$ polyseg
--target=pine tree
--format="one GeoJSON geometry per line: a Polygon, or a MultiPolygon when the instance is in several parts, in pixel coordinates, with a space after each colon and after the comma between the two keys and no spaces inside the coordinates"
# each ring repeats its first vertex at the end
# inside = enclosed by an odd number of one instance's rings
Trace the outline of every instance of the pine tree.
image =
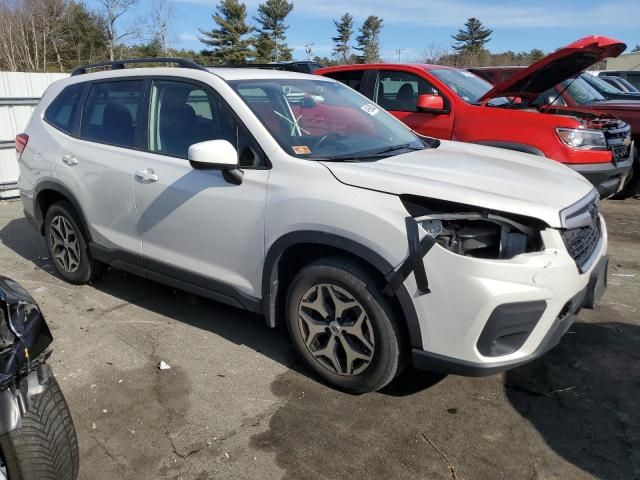
{"type": "Polygon", "coordinates": [[[356,49],[362,52],[360,59],[363,63],[374,63],[380,60],[380,52],[379,37],[382,27],[383,19],[372,15],[366,18],[359,30],[359,34],[356,38],[357,44],[356,49]]]}
{"type": "Polygon", "coordinates": [[[258,34],[254,42],[256,50],[256,62],[261,63],[273,61],[284,61],[292,59],[292,49],[287,46],[285,33],[289,26],[283,22],[295,6],[286,0],[268,0],[258,6],[258,13],[254,20],[259,23],[258,34]]]}
{"type": "Polygon", "coordinates": [[[349,59],[349,52],[350,48],[349,44],[353,31],[353,16],[346,12],[338,21],[334,20],[334,24],[337,29],[337,35],[331,38],[335,44],[333,51],[336,56],[341,57],[342,63],[348,63],[349,59]]]}
{"type": "Polygon", "coordinates": [[[529,52],[528,56],[529,54],[530,63],[533,63],[541,59],[545,56],[545,54],[542,50],[538,49],[533,49],[529,52]]]}
{"type": "Polygon", "coordinates": [[[217,63],[238,64],[247,62],[247,58],[252,56],[251,39],[246,36],[254,30],[246,22],[246,6],[238,0],[221,0],[216,9],[212,18],[219,28],[208,31],[200,30],[201,35],[198,39],[206,45],[213,47],[213,51],[207,52],[217,63]]]}
{"type": "Polygon", "coordinates": [[[452,38],[458,42],[453,48],[459,53],[477,53],[484,49],[484,45],[490,41],[490,37],[493,32],[492,30],[484,27],[481,21],[475,18],[469,18],[465,24],[465,30],[459,30],[457,35],[453,35],[452,38]]]}

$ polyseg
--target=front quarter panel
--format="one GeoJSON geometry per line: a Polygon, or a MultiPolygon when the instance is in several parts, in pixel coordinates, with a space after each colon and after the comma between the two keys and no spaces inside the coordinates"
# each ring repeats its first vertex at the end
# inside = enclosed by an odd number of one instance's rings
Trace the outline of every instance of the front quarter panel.
{"type": "Polygon", "coordinates": [[[383,258],[389,265],[396,266],[406,257],[408,249],[404,218],[408,215],[397,196],[349,186],[339,182],[328,169],[318,162],[293,158],[281,153],[270,177],[267,199],[266,216],[266,252],[281,237],[292,232],[300,231],[326,233],[345,238],[363,246],[383,258]]]}

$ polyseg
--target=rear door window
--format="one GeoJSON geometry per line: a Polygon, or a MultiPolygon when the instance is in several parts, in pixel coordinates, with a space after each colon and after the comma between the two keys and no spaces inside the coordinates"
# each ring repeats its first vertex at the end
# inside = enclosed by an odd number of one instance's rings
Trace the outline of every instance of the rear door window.
{"type": "Polygon", "coordinates": [[[85,85],[84,83],[70,85],[64,88],[52,102],[46,110],[44,117],[47,122],[59,129],[67,133],[71,133],[75,116],[85,85]]]}
{"type": "Polygon", "coordinates": [[[128,80],[96,83],[92,85],[83,109],[80,135],[83,139],[102,143],[131,148],[136,146],[136,132],[141,118],[144,87],[144,80],[128,80]]]}
{"type": "Polygon", "coordinates": [[[365,71],[366,70],[354,70],[350,71],[345,71],[331,72],[323,75],[330,78],[331,78],[340,82],[358,91],[362,90],[361,89],[362,83],[365,71]]]}

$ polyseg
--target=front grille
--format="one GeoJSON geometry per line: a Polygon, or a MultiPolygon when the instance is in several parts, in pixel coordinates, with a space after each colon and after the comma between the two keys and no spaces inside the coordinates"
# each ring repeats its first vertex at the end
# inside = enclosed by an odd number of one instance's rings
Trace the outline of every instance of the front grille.
{"type": "Polygon", "coordinates": [[[585,127],[593,129],[603,130],[607,144],[608,149],[612,151],[614,163],[628,159],[630,154],[631,137],[629,124],[621,120],[605,117],[597,117],[591,119],[585,120],[585,127]]]}
{"type": "Polygon", "coordinates": [[[605,131],[605,136],[607,144],[612,151],[614,163],[628,159],[630,154],[631,139],[630,138],[630,127],[626,122],[619,121],[619,124],[613,126],[605,131]]]}
{"type": "Polygon", "coordinates": [[[575,262],[581,272],[590,259],[596,248],[602,235],[601,224],[596,203],[594,201],[578,211],[571,214],[572,218],[588,212],[590,220],[588,225],[562,230],[562,237],[568,252],[575,262]]]}

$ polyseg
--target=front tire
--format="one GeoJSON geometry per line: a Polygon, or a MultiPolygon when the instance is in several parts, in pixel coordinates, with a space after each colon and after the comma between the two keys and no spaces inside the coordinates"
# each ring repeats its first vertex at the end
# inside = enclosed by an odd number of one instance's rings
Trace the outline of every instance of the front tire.
{"type": "Polygon", "coordinates": [[[330,257],[316,261],[301,269],[292,281],[288,293],[286,313],[289,332],[296,349],[308,365],[325,380],[340,389],[354,393],[364,393],[379,390],[392,381],[402,368],[404,351],[403,339],[397,316],[388,298],[384,296],[375,279],[365,270],[355,263],[338,257],[330,257]]]}
{"type": "Polygon", "coordinates": [[[85,284],[100,278],[106,270],[106,265],[94,259],[90,253],[86,239],[77,215],[70,203],[66,201],[60,201],[50,206],[46,213],[44,227],[44,231],[50,258],[57,272],[67,281],[74,284],[85,284]]]}
{"type": "Polygon", "coordinates": [[[79,457],[77,439],[70,412],[58,383],[53,377],[50,387],[42,393],[32,397],[30,407],[24,415],[21,428],[0,436],[0,465],[0,480],[5,474],[9,480],[74,480],[78,477],[79,457]]]}

